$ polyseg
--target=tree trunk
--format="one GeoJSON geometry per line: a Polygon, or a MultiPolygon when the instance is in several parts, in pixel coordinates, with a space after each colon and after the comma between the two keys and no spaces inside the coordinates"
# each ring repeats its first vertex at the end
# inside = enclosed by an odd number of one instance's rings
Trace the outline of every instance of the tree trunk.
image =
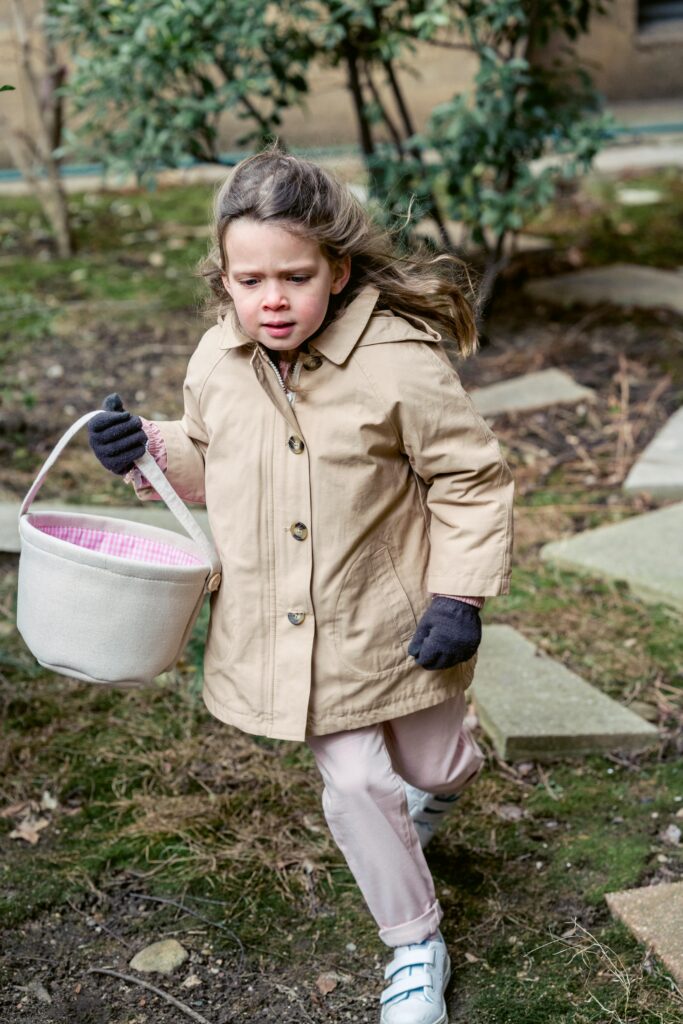
{"type": "Polygon", "coordinates": [[[54,49],[48,39],[46,46],[48,63],[42,93],[31,47],[25,15],[19,0],[12,0],[15,32],[19,55],[19,66],[24,85],[23,93],[35,128],[35,139],[29,139],[27,135],[7,124],[10,149],[18,168],[27,181],[33,186],[54,234],[59,256],[65,259],[74,254],[67,203],[60,175],[59,162],[54,153],[62,128],[62,99],[56,94],[57,84],[63,80],[63,69],[59,69],[54,49]]]}
{"type": "MultiPolygon", "coordinates": [[[[397,77],[390,59],[385,59],[383,64],[404,128],[407,138],[415,134],[415,129],[397,77]]],[[[427,193],[429,202],[428,212],[437,227],[442,244],[446,249],[452,251],[454,247],[437,201],[436,197],[430,188],[427,193]]],[[[420,166],[424,166],[422,154],[418,148],[414,146],[409,150],[420,166]]]]}
{"type": "Polygon", "coordinates": [[[358,67],[358,55],[352,43],[347,38],[344,47],[348,76],[348,87],[352,96],[356,113],[360,142],[362,151],[367,160],[375,155],[375,147],[370,124],[365,113],[365,105],[358,67]]]}

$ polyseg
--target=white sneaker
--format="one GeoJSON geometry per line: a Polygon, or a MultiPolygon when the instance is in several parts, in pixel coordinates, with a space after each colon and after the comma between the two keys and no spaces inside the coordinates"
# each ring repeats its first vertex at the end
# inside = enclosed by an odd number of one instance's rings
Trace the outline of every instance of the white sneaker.
{"type": "Polygon", "coordinates": [[[394,958],[385,970],[385,977],[390,983],[381,996],[381,1009],[380,1024],[449,1024],[444,994],[450,978],[451,963],[442,935],[438,933],[438,938],[396,948],[394,958]]]}
{"type": "Polygon", "coordinates": [[[404,782],[409,814],[412,819],[419,837],[420,843],[423,849],[428,845],[436,831],[459,798],[461,794],[439,795],[431,794],[404,782]]]}

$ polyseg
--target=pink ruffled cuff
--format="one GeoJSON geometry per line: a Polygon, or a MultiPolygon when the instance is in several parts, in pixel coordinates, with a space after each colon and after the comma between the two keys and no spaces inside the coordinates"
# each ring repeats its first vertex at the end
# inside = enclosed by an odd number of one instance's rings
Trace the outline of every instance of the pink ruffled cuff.
{"type": "MultiPolygon", "coordinates": [[[[147,451],[155,460],[162,472],[166,470],[168,463],[167,449],[162,435],[156,423],[141,417],[142,428],[147,436],[147,451]]],[[[150,487],[149,483],[138,468],[134,467],[124,477],[125,482],[133,484],[136,490],[150,487]]],[[[153,497],[160,497],[154,493],[153,497]]]]}

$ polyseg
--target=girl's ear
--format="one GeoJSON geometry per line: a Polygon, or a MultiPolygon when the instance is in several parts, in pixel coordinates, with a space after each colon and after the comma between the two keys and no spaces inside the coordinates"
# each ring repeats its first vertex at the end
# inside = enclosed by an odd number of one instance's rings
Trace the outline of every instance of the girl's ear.
{"type": "Polygon", "coordinates": [[[231,296],[231,291],[228,282],[228,277],[225,273],[221,273],[221,280],[226,291],[231,296]]]}
{"type": "Polygon", "coordinates": [[[344,288],[349,281],[351,269],[351,258],[347,256],[332,265],[332,281],[330,290],[332,294],[339,294],[344,288]]]}

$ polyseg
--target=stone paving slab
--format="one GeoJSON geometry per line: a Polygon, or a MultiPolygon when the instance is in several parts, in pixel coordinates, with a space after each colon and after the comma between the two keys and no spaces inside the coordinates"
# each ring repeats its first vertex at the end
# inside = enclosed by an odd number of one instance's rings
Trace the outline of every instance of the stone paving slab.
{"type": "MultiPolygon", "coordinates": [[[[164,507],[142,503],[134,507],[119,507],[102,505],[96,506],[87,506],[45,501],[34,503],[31,507],[31,512],[48,511],[68,511],[96,515],[104,515],[128,520],[139,521],[146,524],[184,534],[185,532],[170,511],[164,507]]],[[[9,553],[18,553],[20,549],[17,521],[18,521],[19,503],[0,503],[0,552],[9,553]]],[[[209,533],[207,512],[202,508],[190,508],[193,514],[205,532],[209,533]]]]}
{"type": "Polygon", "coordinates": [[[619,523],[590,530],[570,538],[551,542],[541,549],[541,558],[563,568],[604,578],[625,581],[636,595],[646,602],[667,604],[683,611],[683,503],[676,504],[627,519],[619,523]]]}
{"type": "Polygon", "coordinates": [[[683,277],[679,272],[629,264],[615,264],[609,266],[582,270],[529,282],[524,290],[534,298],[565,306],[576,304],[610,304],[622,307],[648,308],[665,308],[683,314],[683,277]]]}
{"type": "Polygon", "coordinates": [[[683,985],[683,882],[675,882],[622,891],[605,895],[612,915],[623,923],[635,937],[658,955],[679,985],[683,985]]]}
{"type": "Polygon", "coordinates": [[[579,385],[568,373],[556,368],[548,369],[531,373],[471,391],[471,397],[478,412],[483,416],[493,416],[498,414],[537,410],[559,404],[576,404],[582,401],[595,401],[596,395],[592,389],[579,385]]]}
{"type": "Polygon", "coordinates": [[[655,744],[658,734],[655,727],[587,683],[565,666],[540,652],[536,646],[511,627],[504,625],[489,625],[485,628],[472,690],[474,702],[481,725],[491,738],[500,756],[507,760],[549,760],[614,750],[642,750],[655,744]]]}
{"type": "Polygon", "coordinates": [[[629,493],[646,492],[656,498],[683,498],[683,408],[680,408],[668,421],[642,453],[631,469],[624,484],[624,490],[629,493]]]}

